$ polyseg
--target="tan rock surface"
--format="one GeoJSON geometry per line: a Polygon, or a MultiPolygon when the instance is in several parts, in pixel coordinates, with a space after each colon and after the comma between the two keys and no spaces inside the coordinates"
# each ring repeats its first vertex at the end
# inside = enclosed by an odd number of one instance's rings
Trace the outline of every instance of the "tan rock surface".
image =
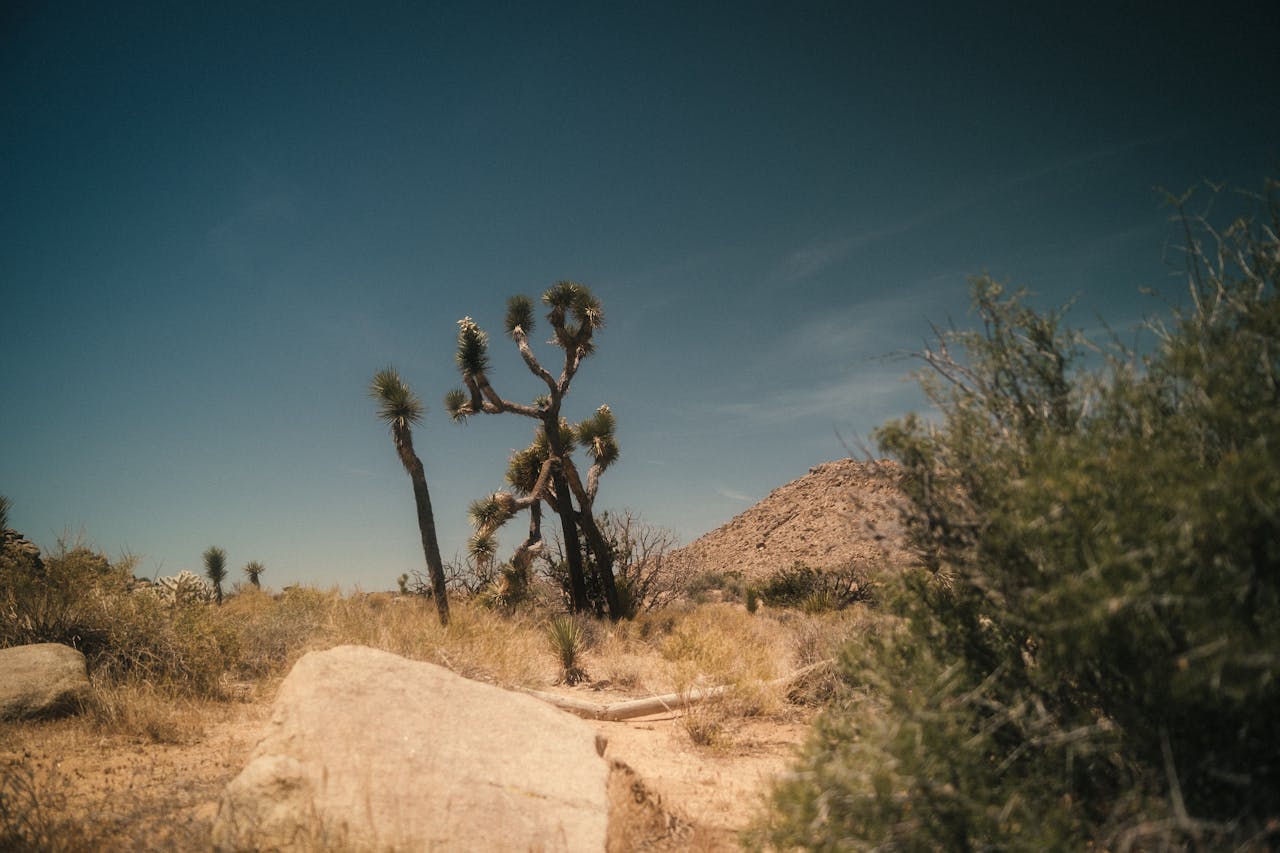
{"type": "Polygon", "coordinates": [[[0,649],[0,719],[16,719],[53,716],[74,711],[80,701],[88,695],[90,687],[85,656],[76,649],[58,643],[41,643],[0,649]]]}
{"type": "Polygon", "coordinates": [[[590,725],[529,697],[461,678],[445,669],[365,647],[345,646],[304,656],[282,684],[266,734],[244,770],[224,791],[213,833],[215,850],[297,849],[404,850],[604,850],[608,823],[608,764],[598,751],[596,733],[590,725]]]}

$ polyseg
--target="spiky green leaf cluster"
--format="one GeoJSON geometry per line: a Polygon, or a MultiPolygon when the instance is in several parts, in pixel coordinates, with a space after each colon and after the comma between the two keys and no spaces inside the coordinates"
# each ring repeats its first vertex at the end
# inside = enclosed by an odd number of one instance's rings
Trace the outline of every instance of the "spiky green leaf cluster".
{"type": "Polygon", "coordinates": [[[459,327],[455,360],[465,379],[475,378],[487,372],[489,365],[487,349],[488,343],[487,334],[469,317],[465,317],[457,322],[459,327]]]}
{"type": "Polygon", "coordinates": [[[604,325],[604,316],[601,304],[586,286],[572,281],[560,281],[543,293],[542,300],[551,309],[547,316],[556,332],[556,343],[565,349],[578,348],[584,356],[594,352],[593,333],[604,325]]]}
{"type": "Polygon", "coordinates": [[[518,294],[508,299],[504,323],[504,329],[507,335],[514,338],[517,329],[521,330],[525,335],[531,334],[535,326],[532,300],[524,295],[518,294]]]}
{"type": "Polygon", "coordinates": [[[578,621],[569,615],[561,615],[552,618],[548,625],[548,638],[552,650],[559,660],[562,668],[561,682],[570,685],[579,683],[588,677],[580,665],[580,659],[586,648],[587,636],[578,621]]]}
{"type": "Polygon", "coordinates": [[[542,465],[546,458],[546,447],[544,442],[542,447],[533,446],[514,452],[509,459],[506,479],[509,484],[521,494],[527,495],[532,492],[536,484],[542,465]]]}
{"type": "Polygon", "coordinates": [[[203,558],[206,575],[215,585],[220,584],[226,575],[226,551],[218,546],[210,546],[203,554],[203,558]]]}
{"type": "Polygon", "coordinates": [[[469,551],[472,557],[479,562],[491,562],[497,555],[498,541],[492,533],[480,532],[471,537],[468,543],[469,551]]]}
{"type": "Polygon", "coordinates": [[[566,454],[570,453],[575,449],[576,443],[576,437],[573,429],[565,418],[559,419],[559,438],[561,446],[566,454]]]}
{"type": "MultiPolygon", "coordinates": [[[[509,459],[506,480],[521,494],[530,494],[536,485],[543,464],[550,455],[550,448],[544,430],[540,428],[535,433],[533,441],[527,448],[514,452],[509,459]]],[[[561,441],[566,453],[574,450],[575,440],[574,432],[565,419],[561,419],[560,426],[561,441]]]]}
{"type": "Polygon", "coordinates": [[[479,531],[486,531],[496,529],[513,517],[516,509],[514,500],[511,495],[504,492],[499,492],[484,498],[476,500],[469,505],[468,516],[471,525],[479,531]]]}
{"type": "Polygon", "coordinates": [[[444,398],[444,404],[446,412],[453,421],[457,423],[465,422],[468,417],[474,413],[471,407],[469,395],[462,389],[455,388],[447,392],[444,398]]]}
{"type": "Polygon", "coordinates": [[[264,563],[254,560],[249,562],[243,567],[243,571],[249,579],[252,585],[256,587],[260,587],[260,576],[265,570],[264,563]]]}
{"type": "Polygon", "coordinates": [[[403,426],[419,422],[425,411],[423,404],[402,379],[394,367],[388,367],[377,372],[371,381],[369,394],[378,404],[378,416],[393,426],[403,426]]]}
{"type": "Polygon", "coordinates": [[[620,452],[614,435],[616,424],[616,419],[608,405],[601,405],[593,416],[578,423],[574,430],[575,440],[601,468],[607,467],[617,459],[620,452]]]}

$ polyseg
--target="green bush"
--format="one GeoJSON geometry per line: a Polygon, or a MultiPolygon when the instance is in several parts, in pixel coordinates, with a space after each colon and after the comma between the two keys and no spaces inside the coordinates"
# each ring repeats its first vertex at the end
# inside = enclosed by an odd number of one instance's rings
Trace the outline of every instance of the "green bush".
{"type": "Polygon", "coordinates": [[[979,332],[948,334],[922,355],[930,369],[924,387],[942,414],[936,426],[913,416],[881,428],[877,441],[904,464],[909,505],[905,520],[920,561],[886,597],[903,626],[844,651],[845,678],[865,699],[835,706],[818,726],[799,773],[778,787],[765,837],[778,847],[1000,849],[1265,849],[1280,842],[1280,302],[1277,298],[1280,216],[1274,184],[1267,185],[1265,221],[1240,219],[1220,229],[1186,214],[1190,305],[1147,327],[1154,339],[1148,353],[1092,343],[1064,326],[1064,312],[1040,313],[987,278],[973,282],[979,332]]]}
{"type": "Polygon", "coordinates": [[[813,613],[839,609],[858,601],[868,600],[871,587],[861,572],[852,567],[837,569],[817,569],[797,561],[790,568],[779,571],[772,575],[755,591],[763,602],[772,607],[790,607],[813,613]]]}

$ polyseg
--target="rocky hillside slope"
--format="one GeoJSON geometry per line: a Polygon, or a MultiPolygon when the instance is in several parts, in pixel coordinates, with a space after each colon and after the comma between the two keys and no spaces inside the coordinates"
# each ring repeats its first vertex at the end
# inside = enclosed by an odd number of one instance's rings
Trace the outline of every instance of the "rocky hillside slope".
{"type": "Polygon", "coordinates": [[[844,459],[816,465],[804,476],[774,490],[767,497],[720,527],[668,556],[668,564],[679,576],[690,577],[706,572],[739,573],[744,581],[754,583],[798,561],[815,568],[835,568],[853,564],[868,570],[903,564],[908,558],[898,517],[902,496],[898,484],[902,473],[899,464],[888,460],[862,461],[844,459]]]}

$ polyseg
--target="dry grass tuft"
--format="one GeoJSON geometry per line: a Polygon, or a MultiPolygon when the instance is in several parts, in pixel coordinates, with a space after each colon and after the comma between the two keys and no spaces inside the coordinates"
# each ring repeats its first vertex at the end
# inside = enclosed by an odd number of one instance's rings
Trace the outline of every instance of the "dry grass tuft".
{"type": "Polygon", "coordinates": [[[189,744],[198,741],[204,734],[201,707],[195,701],[165,694],[145,682],[116,683],[94,682],[92,691],[83,708],[84,717],[94,728],[102,732],[123,735],[153,744],[189,744]]]}
{"type": "Polygon", "coordinates": [[[44,853],[75,853],[99,848],[102,840],[91,824],[70,817],[67,805],[66,786],[46,786],[41,784],[31,768],[22,764],[0,765],[0,850],[22,853],[40,851],[44,853]]]}

